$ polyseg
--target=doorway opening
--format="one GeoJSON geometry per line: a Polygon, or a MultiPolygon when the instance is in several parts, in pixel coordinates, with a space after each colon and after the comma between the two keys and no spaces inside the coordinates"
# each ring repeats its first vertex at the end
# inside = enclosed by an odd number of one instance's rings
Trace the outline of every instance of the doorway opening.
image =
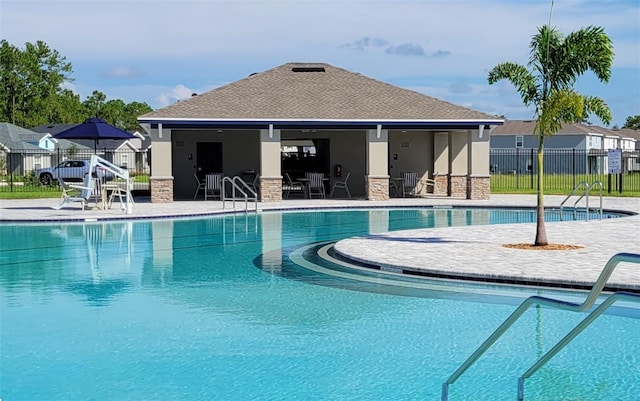
{"type": "Polygon", "coordinates": [[[196,142],[196,174],[201,180],[208,174],[223,173],[222,152],[222,142],[196,142]]]}

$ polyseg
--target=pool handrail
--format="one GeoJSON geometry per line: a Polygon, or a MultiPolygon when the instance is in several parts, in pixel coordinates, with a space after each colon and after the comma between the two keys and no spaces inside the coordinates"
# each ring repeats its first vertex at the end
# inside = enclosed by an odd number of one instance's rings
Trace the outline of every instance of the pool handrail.
{"type": "Polygon", "coordinates": [[[584,187],[584,191],[580,195],[573,205],[574,219],[576,215],[576,207],[579,202],[585,197],[586,207],[585,221],[589,221],[589,214],[590,210],[589,205],[589,197],[591,189],[596,185],[599,189],[599,219],[602,220],[603,216],[603,185],[601,181],[596,181],[591,184],[590,185],[587,181],[583,181],[577,185],[570,193],[561,203],[560,208],[560,217],[562,220],[564,215],[563,211],[564,205],[576,192],[576,191],[582,187],[584,187]]]}
{"type": "Polygon", "coordinates": [[[584,302],[580,304],[547,297],[537,296],[532,296],[524,300],[515,310],[460,366],[442,385],[442,390],[441,401],[448,401],[448,395],[449,385],[452,384],[488,350],[531,306],[536,305],[550,306],[554,308],[578,312],[583,312],[589,309],[595,302],[601,293],[608,279],[618,264],[623,262],[636,263],[640,264],[640,254],[626,253],[618,253],[611,257],[605,265],[601,273],[584,302]]]}
{"type": "Polygon", "coordinates": [[[248,201],[253,201],[255,204],[254,210],[257,214],[257,194],[240,176],[235,176],[232,178],[225,176],[222,181],[221,190],[221,196],[224,210],[226,206],[225,204],[227,200],[232,200],[232,206],[235,210],[235,200],[244,200],[245,204],[245,213],[248,213],[248,201]],[[228,197],[225,190],[225,182],[229,182],[232,188],[232,192],[231,197],[228,197]],[[236,191],[240,193],[240,197],[236,197],[236,191]]]}
{"type": "Polygon", "coordinates": [[[531,377],[534,374],[577,336],[596,319],[618,300],[621,299],[634,302],[640,302],[640,294],[624,292],[615,292],[608,297],[596,308],[590,313],[564,337],[540,358],[526,371],[518,378],[518,401],[524,401],[524,380],[531,377]]]}

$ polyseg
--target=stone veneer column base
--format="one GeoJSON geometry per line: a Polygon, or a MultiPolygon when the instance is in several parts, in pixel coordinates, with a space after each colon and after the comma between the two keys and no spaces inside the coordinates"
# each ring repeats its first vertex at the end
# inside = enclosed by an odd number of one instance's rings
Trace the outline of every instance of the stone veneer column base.
{"type": "Polygon", "coordinates": [[[453,175],[453,174],[449,176],[450,184],[450,196],[455,197],[466,198],[467,194],[467,175],[453,175]]]}
{"type": "Polygon", "coordinates": [[[490,197],[490,182],[491,176],[485,176],[475,175],[468,178],[468,188],[467,199],[478,200],[488,200],[490,197]]]}
{"type": "Polygon", "coordinates": [[[448,176],[444,175],[437,175],[435,178],[436,183],[436,187],[434,189],[434,195],[445,195],[445,196],[449,194],[448,187],[448,176]]]}
{"type": "Polygon", "coordinates": [[[365,192],[368,200],[380,201],[389,200],[389,176],[375,176],[369,175],[365,177],[365,192]]]}
{"type": "Polygon", "coordinates": [[[260,176],[260,200],[263,202],[278,202],[282,201],[282,177],[266,177],[260,176]]]}
{"type": "Polygon", "coordinates": [[[173,183],[174,177],[155,177],[151,176],[150,179],[151,201],[153,203],[172,203],[174,199],[173,183]]]}

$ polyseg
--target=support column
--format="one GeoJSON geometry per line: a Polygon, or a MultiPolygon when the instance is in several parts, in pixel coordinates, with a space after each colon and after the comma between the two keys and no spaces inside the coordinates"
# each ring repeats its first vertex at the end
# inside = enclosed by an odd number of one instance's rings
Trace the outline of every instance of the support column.
{"type": "Polygon", "coordinates": [[[271,123],[268,129],[264,129],[260,130],[261,149],[260,188],[260,197],[262,202],[278,202],[282,201],[282,185],[281,162],[281,133],[279,129],[274,129],[271,123]]]}
{"type": "Polygon", "coordinates": [[[381,124],[374,130],[367,130],[366,143],[366,164],[365,193],[368,200],[375,200],[377,201],[389,199],[389,185],[388,162],[388,130],[382,130],[381,124]]]}
{"type": "Polygon", "coordinates": [[[436,188],[434,188],[434,194],[441,195],[450,195],[449,188],[449,175],[450,171],[449,160],[449,132],[438,132],[434,134],[434,173],[438,174],[435,179],[436,183],[436,188]]]}
{"type": "Polygon", "coordinates": [[[150,178],[151,203],[172,203],[174,195],[173,185],[172,160],[172,153],[171,130],[162,128],[162,124],[157,124],[156,128],[145,127],[151,138],[153,145],[151,149],[151,170],[152,174],[150,178]]]}
{"type": "Polygon", "coordinates": [[[489,132],[484,130],[484,126],[480,126],[478,130],[471,131],[468,139],[469,159],[469,170],[467,188],[467,199],[482,200],[489,199],[490,195],[490,159],[489,132]]]}
{"type": "Polygon", "coordinates": [[[468,132],[452,132],[450,135],[450,147],[451,167],[450,180],[450,195],[453,197],[459,197],[466,198],[467,194],[468,157],[468,149],[467,142],[468,132]]]}

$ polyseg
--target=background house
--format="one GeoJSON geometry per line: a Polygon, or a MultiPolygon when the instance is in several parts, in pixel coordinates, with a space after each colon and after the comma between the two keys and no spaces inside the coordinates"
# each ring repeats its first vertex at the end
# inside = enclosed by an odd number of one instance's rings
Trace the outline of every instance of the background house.
{"type": "MultiPolygon", "coordinates": [[[[15,190],[17,185],[22,191],[31,188],[41,189],[41,184],[37,178],[37,173],[40,169],[52,167],[63,161],[71,159],[89,159],[94,153],[94,140],[79,140],[75,141],[52,138],[56,134],[77,124],[44,125],[37,127],[33,130],[27,129],[5,122],[0,122],[0,191],[9,190],[15,190]]],[[[101,141],[96,150],[98,154],[118,165],[127,168],[131,174],[144,175],[150,174],[150,150],[151,142],[148,136],[136,133],[136,139],[116,141],[112,140],[101,141]]],[[[142,180],[134,185],[134,189],[141,191],[148,190],[148,183],[142,180]]]]}
{"type": "Polygon", "coordinates": [[[37,168],[49,167],[51,150],[54,146],[48,138],[43,138],[43,135],[3,121],[0,125],[0,175],[4,176],[12,174],[15,175],[26,175],[28,171],[37,168]]]}
{"type": "MultiPolygon", "coordinates": [[[[613,149],[621,149],[623,153],[623,172],[636,171],[640,170],[636,162],[637,156],[634,152],[640,139],[633,136],[637,133],[632,130],[615,130],[579,123],[565,123],[557,133],[550,137],[545,138],[544,144],[545,160],[545,173],[556,174],[606,174],[608,169],[608,150],[613,149]]],[[[534,133],[535,121],[531,120],[506,120],[503,126],[498,126],[491,131],[490,146],[491,153],[490,160],[492,173],[515,174],[521,174],[527,172],[536,172],[536,154],[538,146],[538,136],[534,133]]]]}
{"type": "MultiPolygon", "coordinates": [[[[57,145],[57,149],[60,149],[64,155],[57,161],[61,161],[67,158],[72,158],[89,159],[94,152],[101,157],[123,168],[127,168],[131,172],[144,173],[149,174],[150,170],[149,149],[151,142],[148,136],[135,132],[136,138],[124,140],[102,140],[95,144],[94,140],[88,139],[67,140],[51,138],[57,145]]],[[[32,131],[44,134],[51,137],[61,132],[80,124],[45,124],[32,128],[32,131]]]]}

